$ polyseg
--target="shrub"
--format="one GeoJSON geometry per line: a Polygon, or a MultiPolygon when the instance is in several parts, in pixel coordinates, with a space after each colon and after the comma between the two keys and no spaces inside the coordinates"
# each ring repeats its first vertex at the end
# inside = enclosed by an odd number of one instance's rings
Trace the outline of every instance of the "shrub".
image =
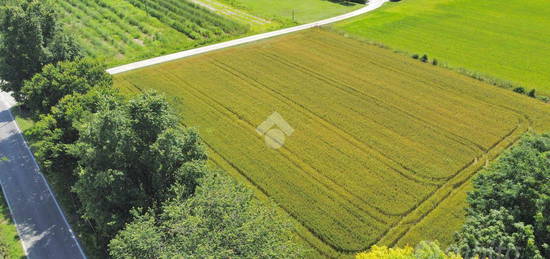
{"type": "Polygon", "coordinates": [[[514,92],[522,94],[525,94],[525,89],[522,87],[517,87],[513,89],[514,92]]]}
{"type": "Polygon", "coordinates": [[[425,54],[420,58],[420,62],[421,61],[425,63],[427,63],[429,59],[427,55],[425,54]]]}
{"type": "Polygon", "coordinates": [[[535,89],[531,89],[533,90],[529,91],[527,95],[530,97],[535,98],[536,98],[536,90],[535,89]]]}

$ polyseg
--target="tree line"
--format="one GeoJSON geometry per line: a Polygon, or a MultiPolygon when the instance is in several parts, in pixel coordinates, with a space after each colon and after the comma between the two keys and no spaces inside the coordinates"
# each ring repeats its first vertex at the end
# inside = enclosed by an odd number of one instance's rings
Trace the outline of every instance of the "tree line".
{"type": "Polygon", "coordinates": [[[292,225],[272,206],[256,200],[251,191],[224,173],[207,167],[208,155],[197,130],[183,127],[176,113],[162,94],[150,91],[128,98],[114,89],[112,77],[105,72],[105,67],[96,61],[84,58],[78,45],[62,28],[49,1],[20,0],[1,9],[0,76],[3,80],[2,90],[11,92],[36,123],[25,133],[43,172],[78,215],[84,228],[79,228],[81,238],[85,240],[88,248],[94,247],[99,253],[93,256],[120,258],[171,258],[175,257],[194,258],[215,257],[272,258],[293,258],[303,256],[304,249],[295,244],[292,225]]]}

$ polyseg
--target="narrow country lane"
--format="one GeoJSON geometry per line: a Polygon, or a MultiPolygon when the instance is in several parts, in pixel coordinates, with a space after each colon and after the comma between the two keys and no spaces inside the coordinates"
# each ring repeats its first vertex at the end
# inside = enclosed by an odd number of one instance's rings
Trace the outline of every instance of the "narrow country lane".
{"type": "Polygon", "coordinates": [[[14,120],[9,108],[13,102],[8,101],[9,95],[0,92],[0,182],[4,195],[9,207],[24,249],[29,259],[42,258],[51,258],[60,259],[69,258],[73,259],[86,258],[72,230],[66,220],[46,181],[40,171],[21,133],[14,120]]]}

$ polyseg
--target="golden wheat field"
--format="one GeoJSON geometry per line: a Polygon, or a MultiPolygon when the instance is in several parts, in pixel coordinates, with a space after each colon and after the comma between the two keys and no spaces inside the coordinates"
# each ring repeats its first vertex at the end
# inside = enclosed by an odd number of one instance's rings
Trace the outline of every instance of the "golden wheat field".
{"type": "Polygon", "coordinates": [[[116,86],[129,93],[155,89],[166,94],[179,107],[184,125],[196,127],[209,148],[211,157],[217,165],[255,189],[260,197],[270,198],[295,220],[298,227],[297,233],[304,243],[314,248],[317,255],[336,257],[364,250],[374,244],[400,244],[436,238],[448,241],[461,222],[466,189],[473,174],[526,131],[550,129],[550,106],[534,100],[416,60],[321,29],[308,31],[188,58],[115,76],[116,86]],[[256,128],[274,112],[279,113],[294,130],[279,150],[267,146],[263,136],[256,132],[256,128]],[[442,216],[449,224],[441,224],[442,216]]]}

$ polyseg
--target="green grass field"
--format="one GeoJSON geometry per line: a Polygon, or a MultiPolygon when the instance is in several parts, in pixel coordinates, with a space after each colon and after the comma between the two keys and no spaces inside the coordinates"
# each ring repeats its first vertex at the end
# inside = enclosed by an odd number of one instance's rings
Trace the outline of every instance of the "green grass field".
{"type": "Polygon", "coordinates": [[[351,34],[360,36],[371,41],[378,42],[395,49],[409,53],[427,54],[455,68],[462,68],[488,76],[512,82],[530,89],[534,88],[542,94],[550,96],[550,39],[550,2],[546,0],[533,0],[529,1],[515,0],[500,1],[496,0],[407,0],[395,3],[390,3],[375,12],[341,23],[335,27],[351,34]]]}
{"type": "MultiPolygon", "coordinates": [[[[8,207],[5,202],[3,195],[2,196],[0,192],[0,258],[7,259],[17,259],[26,258],[16,230],[15,226],[12,221],[8,207]]],[[[4,159],[0,156],[0,163],[2,163],[4,159]]]]}
{"type": "Polygon", "coordinates": [[[253,187],[260,196],[272,199],[296,220],[299,235],[305,244],[314,248],[317,256],[337,257],[365,250],[373,244],[398,244],[414,242],[420,238],[448,241],[463,219],[464,191],[472,175],[527,130],[550,129],[549,106],[504,89],[498,88],[442,68],[423,63],[387,50],[320,29],[316,29],[256,43],[188,58],[115,76],[116,86],[128,93],[135,93],[149,89],[156,89],[167,94],[182,112],[182,119],[188,125],[197,127],[209,148],[211,157],[217,165],[253,187]],[[276,110],[295,130],[280,150],[269,149],[254,129],[276,110]],[[453,215],[452,224],[443,224],[437,219],[453,215]]]}
{"type": "Polygon", "coordinates": [[[349,12],[364,6],[359,4],[351,3],[341,3],[324,0],[302,0],[298,1],[294,0],[217,0],[241,9],[246,10],[253,14],[266,18],[279,20],[288,23],[293,21],[293,12],[294,14],[294,21],[298,23],[304,23],[311,22],[349,12]]]}

